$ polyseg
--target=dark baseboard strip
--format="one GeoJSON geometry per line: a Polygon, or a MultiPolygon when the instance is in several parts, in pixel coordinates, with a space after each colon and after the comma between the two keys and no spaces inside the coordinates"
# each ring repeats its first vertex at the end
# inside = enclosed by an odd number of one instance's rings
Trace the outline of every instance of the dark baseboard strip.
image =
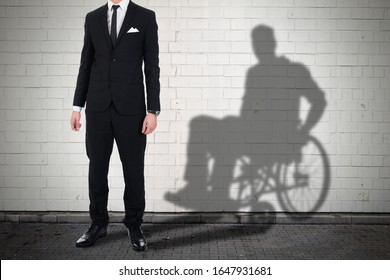
{"type": "MultiPolygon", "coordinates": [[[[306,213],[210,213],[155,213],[149,212],[144,214],[144,223],[164,223],[171,224],[194,223],[198,223],[247,224],[373,224],[390,225],[390,213],[314,213],[310,214],[306,213]]],[[[90,219],[87,212],[0,212],[0,222],[29,223],[90,223],[90,219]]],[[[124,214],[119,212],[110,212],[110,223],[121,223],[124,214]]]]}

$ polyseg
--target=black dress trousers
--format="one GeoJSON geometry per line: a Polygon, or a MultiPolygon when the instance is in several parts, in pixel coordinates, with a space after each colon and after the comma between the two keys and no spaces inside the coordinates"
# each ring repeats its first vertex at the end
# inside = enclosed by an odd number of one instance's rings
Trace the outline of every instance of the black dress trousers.
{"type": "Polygon", "coordinates": [[[120,115],[112,103],[107,110],[101,112],[86,110],[86,145],[87,155],[89,159],[89,180],[90,216],[94,224],[101,226],[107,226],[109,219],[107,208],[108,196],[109,191],[107,174],[108,176],[110,158],[113,148],[114,139],[117,145],[123,169],[125,188],[124,193],[125,217],[123,221],[126,227],[138,226],[143,222],[142,218],[144,213],[145,205],[144,174],[144,159],[146,144],[146,136],[141,131],[145,114],[127,115],[120,115]]]}

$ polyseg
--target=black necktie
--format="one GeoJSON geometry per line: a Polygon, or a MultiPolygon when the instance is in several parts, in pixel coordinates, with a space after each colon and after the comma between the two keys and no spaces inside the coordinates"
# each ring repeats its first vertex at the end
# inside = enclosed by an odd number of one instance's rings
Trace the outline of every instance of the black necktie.
{"type": "Polygon", "coordinates": [[[112,16],[111,27],[111,39],[113,47],[115,46],[117,34],[117,9],[121,6],[117,5],[113,5],[112,7],[114,11],[112,16]]]}

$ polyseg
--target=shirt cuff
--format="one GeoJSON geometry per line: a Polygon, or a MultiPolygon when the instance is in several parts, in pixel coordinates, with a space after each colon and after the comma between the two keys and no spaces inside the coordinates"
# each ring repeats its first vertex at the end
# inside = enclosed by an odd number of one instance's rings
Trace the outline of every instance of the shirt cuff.
{"type": "Polygon", "coordinates": [[[82,108],[83,107],[77,106],[73,106],[73,111],[77,112],[81,112],[82,108]]]}

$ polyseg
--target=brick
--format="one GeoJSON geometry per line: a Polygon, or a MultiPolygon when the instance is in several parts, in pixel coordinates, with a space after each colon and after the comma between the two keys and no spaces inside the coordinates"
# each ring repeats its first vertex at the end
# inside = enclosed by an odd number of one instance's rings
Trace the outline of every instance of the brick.
{"type": "Polygon", "coordinates": [[[36,53],[38,54],[21,54],[21,64],[26,64],[37,65],[42,64],[42,54],[38,53],[40,54],[36,53]]]}
{"type": "Polygon", "coordinates": [[[29,30],[26,34],[26,40],[29,41],[42,41],[47,40],[47,32],[44,30],[38,29],[36,30],[29,30]]]}
{"type": "Polygon", "coordinates": [[[5,71],[6,75],[13,76],[22,76],[26,75],[26,67],[23,65],[6,65],[5,67],[5,71]]]}
{"type": "Polygon", "coordinates": [[[10,121],[17,120],[26,120],[26,112],[21,110],[7,110],[6,113],[6,120],[12,120],[10,121]]]}
{"type": "Polygon", "coordinates": [[[2,53],[8,52],[12,53],[19,50],[19,42],[17,41],[0,41],[0,49],[2,53]]]}
{"type": "Polygon", "coordinates": [[[21,60],[21,55],[17,53],[10,53],[6,55],[2,55],[0,58],[0,64],[20,64],[21,60]]]}
{"type": "Polygon", "coordinates": [[[28,65],[26,68],[27,72],[26,70],[28,76],[44,76],[48,74],[47,70],[47,66],[43,65],[28,65]]]}

